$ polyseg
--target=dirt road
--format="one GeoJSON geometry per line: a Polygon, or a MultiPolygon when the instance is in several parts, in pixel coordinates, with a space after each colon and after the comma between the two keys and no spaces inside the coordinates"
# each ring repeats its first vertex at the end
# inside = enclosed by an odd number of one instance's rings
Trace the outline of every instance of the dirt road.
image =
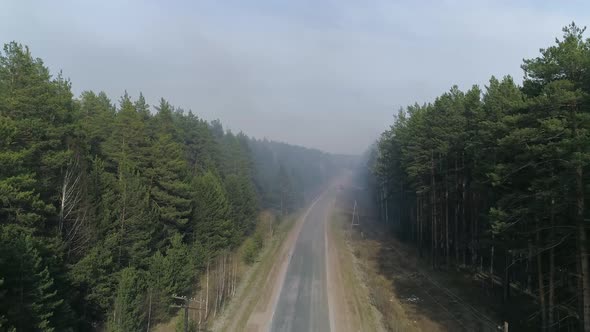
{"type": "Polygon", "coordinates": [[[327,286],[326,265],[325,222],[328,218],[333,200],[333,189],[328,189],[320,198],[310,210],[306,217],[294,247],[291,253],[287,271],[272,318],[271,325],[271,331],[330,331],[329,308],[327,286]]]}
{"type": "Polygon", "coordinates": [[[315,200],[308,207],[276,249],[260,261],[260,271],[256,273],[235,305],[236,309],[231,310],[226,314],[230,321],[218,330],[231,331],[358,331],[369,325],[363,323],[372,319],[373,315],[367,314],[367,310],[359,310],[359,306],[370,307],[368,293],[353,270],[352,254],[344,243],[341,232],[333,232],[334,204],[348,179],[344,177],[336,181],[315,200]]]}

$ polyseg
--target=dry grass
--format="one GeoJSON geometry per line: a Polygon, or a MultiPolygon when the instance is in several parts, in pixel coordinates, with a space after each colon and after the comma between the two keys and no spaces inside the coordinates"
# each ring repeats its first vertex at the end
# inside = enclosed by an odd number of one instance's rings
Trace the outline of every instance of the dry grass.
{"type": "MultiPolygon", "coordinates": [[[[285,238],[298,218],[295,214],[283,219],[273,230],[273,239],[268,241],[262,250],[257,261],[251,266],[247,270],[235,296],[222,315],[213,326],[213,331],[232,331],[237,327],[245,327],[260,298],[270,298],[271,287],[265,287],[265,281],[266,281],[280,252],[280,248],[285,238]]],[[[269,223],[265,222],[261,227],[267,229],[269,223]]],[[[267,240],[270,237],[267,231],[267,240]]]]}
{"type": "MultiPolygon", "coordinates": [[[[342,214],[333,214],[328,227],[328,233],[330,245],[333,246],[334,254],[330,259],[335,259],[337,262],[329,262],[332,273],[337,274],[333,280],[341,284],[334,287],[336,292],[341,292],[335,296],[344,302],[340,304],[336,303],[338,310],[343,310],[346,317],[346,328],[350,331],[380,331],[384,330],[381,323],[381,314],[371,302],[369,290],[365,283],[364,275],[359,267],[359,262],[353,254],[353,249],[348,243],[346,239],[345,224],[342,214]]],[[[339,316],[337,320],[343,320],[339,316]]]]}
{"type": "Polygon", "coordinates": [[[343,279],[346,289],[351,290],[347,300],[357,311],[356,315],[361,317],[359,324],[368,328],[360,331],[374,331],[380,328],[390,331],[421,331],[408,316],[402,305],[396,296],[392,287],[391,281],[380,273],[377,257],[380,249],[380,244],[375,241],[366,239],[355,230],[350,231],[350,215],[335,210],[332,225],[334,232],[334,237],[339,244],[344,278],[343,279]]]}

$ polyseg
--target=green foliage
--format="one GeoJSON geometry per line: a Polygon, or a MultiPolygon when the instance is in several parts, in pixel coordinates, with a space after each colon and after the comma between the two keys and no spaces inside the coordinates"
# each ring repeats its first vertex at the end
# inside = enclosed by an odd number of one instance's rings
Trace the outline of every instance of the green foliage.
{"type": "Polygon", "coordinates": [[[103,155],[102,147],[103,143],[109,139],[111,135],[112,124],[116,115],[116,110],[111,101],[104,92],[100,92],[98,95],[91,91],[86,91],[81,94],[79,101],[79,106],[81,115],[80,120],[81,129],[89,147],[90,156],[103,155]]]}
{"type": "Polygon", "coordinates": [[[4,53],[0,53],[0,134],[0,203],[0,219],[28,226],[33,226],[55,211],[54,203],[57,195],[51,190],[57,185],[59,170],[68,154],[63,142],[66,130],[71,122],[72,104],[69,83],[59,77],[52,80],[47,69],[40,59],[34,59],[27,48],[13,42],[4,46],[4,53]]]}
{"type": "Polygon", "coordinates": [[[177,234],[171,240],[171,245],[164,255],[158,251],[151,257],[148,273],[148,291],[152,299],[152,320],[157,321],[165,319],[171,311],[171,295],[176,294],[189,294],[195,276],[194,271],[200,268],[199,262],[203,258],[189,246],[182,243],[181,236],[177,234]]]}
{"type": "MultiPolygon", "coordinates": [[[[381,208],[381,218],[393,220],[393,228],[402,236],[415,241],[420,250],[429,248],[433,267],[445,264],[470,265],[474,268],[490,265],[490,270],[504,271],[503,279],[518,278],[529,287],[532,281],[532,252],[536,254],[537,284],[543,285],[547,278],[551,294],[540,303],[579,296],[579,303],[590,303],[590,292],[586,292],[588,268],[586,242],[588,214],[585,203],[589,186],[587,173],[590,163],[590,40],[583,38],[584,29],[572,24],[563,29],[564,37],[548,48],[542,49],[539,57],[525,60],[522,66],[525,75],[522,88],[509,75],[500,80],[492,76],[483,92],[476,86],[464,93],[455,86],[429,104],[410,106],[400,111],[393,125],[382,135],[370,159],[374,196],[381,208]],[[555,270],[574,275],[585,267],[586,271],[580,281],[584,286],[576,290],[558,284],[555,270]],[[576,237],[576,241],[564,241],[576,237]]],[[[559,303],[553,302],[541,308],[540,324],[556,325],[553,314],[559,303]]],[[[583,312],[586,327],[590,327],[590,309],[583,312]]],[[[503,297],[506,302],[510,290],[506,283],[503,297]]]]}
{"type": "Polygon", "coordinates": [[[191,319],[190,318],[188,324],[188,328],[189,329],[185,330],[185,323],[183,314],[182,314],[176,319],[175,330],[177,332],[183,332],[187,331],[192,332],[197,332],[197,328],[198,328],[197,324],[198,323],[191,319]]]}
{"type": "Polygon", "coordinates": [[[251,264],[254,263],[259,253],[263,246],[262,236],[260,232],[256,232],[253,237],[249,237],[244,241],[242,257],[243,261],[247,264],[251,264]]]}
{"type": "Polygon", "coordinates": [[[125,266],[129,265],[137,267],[146,267],[151,251],[154,234],[158,229],[150,204],[147,186],[145,186],[139,173],[121,165],[119,171],[119,175],[116,187],[116,193],[118,198],[114,206],[115,214],[119,215],[119,223],[118,228],[119,244],[118,261],[121,266],[125,266]]]}
{"type": "Polygon", "coordinates": [[[115,257],[113,257],[113,253],[117,238],[113,235],[106,239],[102,246],[95,246],[79,261],[73,266],[70,272],[73,284],[81,294],[83,306],[87,316],[92,321],[102,320],[105,314],[110,308],[116,288],[117,282],[115,274],[116,270],[115,257]]]}
{"type": "Polygon", "coordinates": [[[250,179],[246,177],[232,174],[226,177],[225,184],[226,195],[230,204],[229,216],[237,225],[239,237],[240,236],[251,233],[254,229],[256,222],[256,214],[258,210],[258,203],[256,197],[256,193],[250,179]]]}
{"type": "MultiPolygon", "coordinates": [[[[286,164],[281,181],[290,183],[288,195],[299,198],[307,188],[318,188],[326,178],[317,178],[318,170],[330,163],[330,156],[319,152],[273,142],[261,143],[244,135],[226,132],[218,120],[210,123],[171,105],[168,101],[161,99],[154,115],[142,93],[134,101],[126,91],[115,105],[104,92],[85,91],[77,99],[72,96],[70,83],[59,75],[52,77],[42,61],[33,57],[27,47],[14,42],[5,45],[0,55],[0,253],[0,329],[60,331],[91,330],[102,325],[113,331],[138,331],[147,328],[148,312],[151,325],[169,319],[173,313],[170,306],[171,294],[189,295],[200,286],[195,283],[207,262],[226,250],[237,246],[254,231],[255,220],[262,202],[270,201],[277,188],[275,177],[281,164],[286,164]],[[263,144],[273,148],[260,153],[254,152],[263,144]]],[[[300,206],[302,199],[298,199],[289,209],[300,206]]]]}
{"type": "Polygon", "coordinates": [[[38,249],[39,245],[27,231],[20,227],[13,225],[0,226],[0,251],[3,255],[0,259],[0,270],[2,274],[3,282],[1,286],[2,300],[0,304],[1,312],[5,315],[5,319],[18,330],[36,330],[53,331],[56,327],[54,313],[64,300],[60,298],[48,267],[43,261],[38,249]]]}
{"type": "Polygon", "coordinates": [[[191,189],[187,180],[188,170],[184,152],[181,145],[174,140],[175,132],[172,121],[172,107],[162,98],[156,117],[154,118],[156,131],[151,151],[150,166],[146,173],[152,186],[150,190],[151,199],[161,221],[168,236],[181,229],[186,229],[191,212],[191,189]]]}
{"type": "Polygon", "coordinates": [[[195,221],[194,228],[194,239],[198,246],[204,248],[208,256],[213,256],[220,251],[231,246],[236,236],[236,230],[230,217],[230,206],[224,189],[219,178],[212,171],[208,171],[201,176],[195,178],[192,185],[195,195],[194,199],[195,205],[193,221],[195,221]]]}
{"type": "Polygon", "coordinates": [[[119,274],[119,280],[114,303],[114,311],[107,327],[108,331],[118,332],[133,331],[138,331],[142,330],[145,313],[144,303],[145,283],[141,272],[133,268],[125,268],[119,274]]]}

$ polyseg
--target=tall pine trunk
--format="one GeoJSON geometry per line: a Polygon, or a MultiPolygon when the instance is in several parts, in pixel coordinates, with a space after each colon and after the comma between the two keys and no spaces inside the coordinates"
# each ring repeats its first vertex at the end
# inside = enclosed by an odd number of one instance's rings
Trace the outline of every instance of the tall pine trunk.
{"type": "Polygon", "coordinates": [[[210,262],[208,258],[207,262],[206,273],[206,290],[205,309],[205,320],[209,319],[208,318],[209,308],[209,270],[210,262]]]}
{"type": "Polygon", "coordinates": [[[450,265],[450,260],[449,253],[450,255],[449,242],[449,194],[447,186],[447,182],[445,182],[445,203],[446,201],[445,210],[445,238],[446,259],[446,263],[447,269],[450,265]]]}
{"type": "Polygon", "coordinates": [[[555,265],[554,247],[555,245],[555,235],[554,206],[555,202],[553,198],[551,201],[550,224],[550,245],[551,245],[549,253],[549,270],[548,309],[548,322],[549,330],[553,330],[554,318],[554,304],[555,301],[554,296],[554,287],[555,265]]]}
{"type": "MultiPolygon", "coordinates": [[[[471,194],[472,197],[471,202],[471,208],[472,206],[471,213],[472,222],[471,237],[471,252],[472,260],[473,264],[477,264],[478,253],[477,250],[478,223],[477,208],[478,201],[477,200],[477,194],[472,191],[471,194]]],[[[481,266],[481,261],[480,264],[481,266]]]]}
{"type": "Polygon", "coordinates": [[[432,264],[433,268],[437,268],[437,254],[438,250],[437,231],[437,220],[436,215],[437,217],[436,200],[436,185],[435,172],[434,155],[434,151],[431,151],[431,180],[432,202],[432,260],[432,264]]]}
{"type": "Polygon", "coordinates": [[[455,260],[455,264],[458,265],[459,261],[459,240],[458,225],[459,203],[459,190],[458,167],[458,158],[456,155],[455,162],[455,175],[456,193],[455,197],[454,220],[454,242],[455,260]]]}
{"type": "MultiPolygon", "coordinates": [[[[536,236],[536,244],[537,248],[536,259],[537,263],[538,285],[538,299],[540,308],[541,318],[541,329],[546,332],[547,326],[546,304],[545,302],[545,293],[543,277],[542,262],[542,252],[540,251],[541,245],[541,237],[540,235],[541,231],[537,229],[536,236]]],[[[539,227],[538,222],[536,227],[539,227]]]]}
{"type": "Polygon", "coordinates": [[[152,303],[152,292],[150,288],[149,291],[149,300],[148,309],[147,326],[146,331],[149,332],[150,330],[151,319],[152,303]]]}
{"type": "Polygon", "coordinates": [[[490,255],[490,285],[493,290],[493,283],[494,265],[494,256],[495,252],[494,239],[494,235],[492,235],[492,243],[490,255]]]}
{"type": "Polygon", "coordinates": [[[462,185],[462,193],[461,210],[462,216],[461,220],[463,224],[462,240],[463,242],[463,266],[466,266],[467,246],[467,240],[468,242],[467,233],[467,226],[468,224],[466,218],[466,205],[467,191],[465,171],[464,151],[462,157],[462,168],[463,170],[461,183],[462,185]]]}
{"type": "Polygon", "coordinates": [[[201,323],[202,325],[202,321],[203,307],[202,309],[203,303],[203,293],[201,289],[199,296],[200,294],[199,303],[199,308],[198,313],[199,311],[198,327],[200,328],[201,323]]]}
{"type": "Polygon", "coordinates": [[[417,202],[417,221],[418,225],[417,236],[418,247],[419,253],[419,257],[422,258],[423,256],[423,251],[422,253],[423,245],[422,241],[423,237],[423,226],[422,205],[422,200],[420,196],[420,194],[418,194],[416,198],[417,202]]]}
{"type": "Polygon", "coordinates": [[[584,332],[590,332],[590,267],[588,263],[587,237],[584,219],[584,206],[583,171],[581,165],[576,167],[576,215],[578,239],[578,256],[580,260],[582,287],[581,293],[583,297],[583,310],[584,332]]]}
{"type": "Polygon", "coordinates": [[[581,292],[583,299],[583,316],[584,332],[590,332],[590,267],[588,261],[587,238],[584,219],[585,205],[584,199],[585,199],[582,158],[582,147],[579,142],[580,136],[576,117],[577,107],[574,106],[571,112],[574,129],[574,133],[576,141],[577,163],[575,169],[576,195],[576,215],[578,254],[580,260],[581,276],[580,274],[582,288],[581,292]]]}
{"type": "Polygon", "coordinates": [[[125,230],[124,226],[125,222],[126,215],[127,199],[127,186],[125,182],[125,178],[123,176],[123,170],[119,170],[119,179],[123,185],[122,202],[122,208],[120,220],[119,246],[118,251],[118,264],[121,268],[121,261],[123,242],[125,230]]]}
{"type": "MultiPolygon", "coordinates": [[[[584,300],[582,292],[583,286],[582,278],[578,277],[577,280],[577,287],[578,291],[577,300],[577,309],[579,317],[583,317],[584,309],[584,300]]],[[[576,271],[578,276],[581,276],[582,275],[581,260],[579,256],[579,249],[576,255],[576,271]]],[[[584,325],[585,323],[583,319],[579,319],[579,327],[580,331],[584,331],[584,325]]],[[[577,243],[579,240],[577,238],[577,243]]]]}
{"type": "Polygon", "coordinates": [[[508,303],[508,301],[510,297],[510,281],[511,283],[510,272],[511,261],[508,256],[512,257],[512,263],[513,261],[513,257],[511,253],[507,250],[506,249],[505,256],[505,266],[503,282],[504,283],[503,296],[503,303],[508,303]]]}

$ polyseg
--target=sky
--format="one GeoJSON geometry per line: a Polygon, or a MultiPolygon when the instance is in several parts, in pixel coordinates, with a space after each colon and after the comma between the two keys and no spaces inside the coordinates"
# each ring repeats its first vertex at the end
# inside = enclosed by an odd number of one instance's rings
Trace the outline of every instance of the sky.
{"type": "Polygon", "coordinates": [[[117,0],[85,1],[1,0],[0,5],[0,44],[14,40],[29,46],[34,56],[41,58],[54,74],[60,71],[71,80],[74,95],[86,90],[105,91],[114,102],[126,91],[135,98],[141,91],[153,106],[162,96],[176,106],[193,112],[207,120],[220,119],[226,128],[255,137],[272,139],[337,153],[360,154],[392,123],[399,108],[410,104],[429,102],[455,85],[466,90],[476,83],[483,88],[491,76],[512,75],[518,83],[522,80],[521,59],[537,57],[540,48],[550,46],[561,33],[561,28],[573,21],[582,26],[589,24],[590,2],[573,0],[555,1],[509,1],[445,0],[439,1],[343,0],[159,1],[153,0],[135,1],[117,0]]]}

